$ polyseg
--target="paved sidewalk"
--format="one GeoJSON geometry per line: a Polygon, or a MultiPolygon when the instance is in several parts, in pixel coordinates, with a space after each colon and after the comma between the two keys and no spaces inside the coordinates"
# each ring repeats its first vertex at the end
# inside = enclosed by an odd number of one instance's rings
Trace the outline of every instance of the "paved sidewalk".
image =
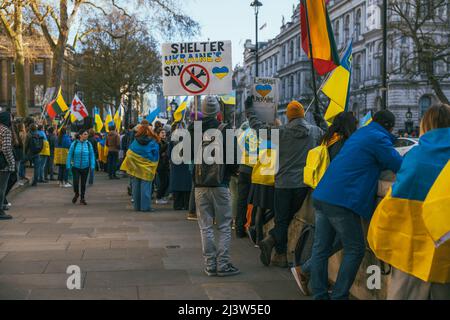
{"type": "Polygon", "coordinates": [[[106,179],[105,175],[99,174],[93,187],[88,188],[87,197],[88,206],[74,205],[70,202],[73,194],[71,189],[60,189],[54,182],[36,187],[29,187],[10,199],[14,207],[8,212],[15,218],[10,221],[0,221],[0,299],[228,299],[306,299],[301,294],[289,270],[262,266],[258,258],[259,250],[254,248],[247,239],[233,239],[231,254],[233,261],[242,271],[240,275],[226,278],[208,277],[203,274],[203,264],[198,223],[185,220],[185,212],[173,211],[167,206],[154,206],[158,210],[153,213],[134,213],[125,189],[128,179],[113,181],[106,179]],[[66,286],[68,275],[65,270],[71,265],[80,266],[82,274],[82,290],[68,290],[66,286]]]}

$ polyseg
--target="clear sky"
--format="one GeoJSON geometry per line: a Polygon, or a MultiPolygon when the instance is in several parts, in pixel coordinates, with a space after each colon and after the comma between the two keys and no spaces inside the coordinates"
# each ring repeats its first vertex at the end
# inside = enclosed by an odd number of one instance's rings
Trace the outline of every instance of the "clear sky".
{"type": "MultiPolygon", "coordinates": [[[[233,52],[233,66],[243,61],[243,46],[246,39],[251,39],[254,44],[255,36],[255,17],[253,7],[249,7],[252,0],[188,0],[184,2],[184,11],[197,21],[201,26],[201,35],[191,41],[218,40],[231,40],[233,52]]],[[[285,22],[290,21],[293,4],[297,4],[299,0],[259,0],[263,5],[260,9],[258,19],[260,28],[265,22],[268,26],[259,31],[259,41],[265,41],[274,37],[279,33],[283,14],[285,17],[285,22]]]]}

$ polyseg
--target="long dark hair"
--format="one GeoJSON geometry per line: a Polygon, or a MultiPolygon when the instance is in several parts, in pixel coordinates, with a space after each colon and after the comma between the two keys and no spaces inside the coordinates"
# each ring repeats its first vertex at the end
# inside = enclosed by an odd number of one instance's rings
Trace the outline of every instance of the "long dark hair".
{"type": "Polygon", "coordinates": [[[346,140],[356,131],[358,122],[353,113],[351,112],[342,112],[335,117],[332,124],[322,138],[322,143],[330,141],[334,135],[336,133],[341,136],[344,141],[346,140]]]}

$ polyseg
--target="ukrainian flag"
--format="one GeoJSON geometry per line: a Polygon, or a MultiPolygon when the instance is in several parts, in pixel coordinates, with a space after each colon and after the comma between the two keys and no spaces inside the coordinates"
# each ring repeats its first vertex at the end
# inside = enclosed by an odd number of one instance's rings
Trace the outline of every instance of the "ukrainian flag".
{"type": "Polygon", "coordinates": [[[44,156],[50,156],[50,146],[46,135],[44,134],[40,134],[43,138],[43,148],[39,154],[39,155],[44,156]]]}
{"type": "Polygon", "coordinates": [[[102,128],[103,128],[103,124],[98,107],[94,107],[94,114],[95,128],[95,132],[101,132],[102,128]]]}
{"type": "Polygon", "coordinates": [[[223,103],[227,105],[235,105],[236,103],[236,92],[233,90],[231,94],[227,95],[221,95],[220,97],[223,103]]]}
{"type": "Polygon", "coordinates": [[[324,117],[328,123],[332,123],[334,118],[342,112],[348,110],[348,105],[350,93],[352,52],[352,42],[350,42],[341,60],[340,66],[335,69],[322,88],[323,93],[330,99],[330,103],[324,117]]]}
{"type": "Polygon", "coordinates": [[[174,122],[180,122],[183,118],[186,111],[187,107],[188,96],[186,96],[182,103],[180,105],[174,113],[173,118],[174,116],[174,122]]]}
{"type": "Polygon", "coordinates": [[[57,165],[65,165],[66,163],[67,158],[69,149],[70,149],[71,141],[70,137],[66,134],[62,139],[62,143],[60,144],[58,143],[59,139],[58,137],[54,153],[54,164],[57,165]]]}
{"type": "Polygon", "coordinates": [[[104,124],[106,133],[107,132],[109,132],[109,126],[114,123],[112,116],[111,108],[110,107],[107,109],[107,113],[104,124]]]}
{"type": "Polygon", "coordinates": [[[444,283],[450,283],[450,244],[448,240],[450,232],[450,216],[449,212],[450,196],[450,128],[431,130],[421,137],[419,145],[408,152],[397,175],[396,181],[389,192],[376,209],[369,228],[368,241],[370,246],[377,258],[408,274],[427,282],[444,283]]]}
{"type": "Polygon", "coordinates": [[[108,148],[106,145],[106,138],[104,138],[100,140],[97,145],[98,147],[99,161],[106,164],[107,162],[108,148]]]}
{"type": "Polygon", "coordinates": [[[117,132],[119,132],[121,131],[122,113],[122,106],[119,106],[119,107],[114,116],[114,122],[117,132]]]}
{"type": "Polygon", "coordinates": [[[371,123],[373,119],[372,120],[372,115],[370,110],[364,117],[360,119],[360,127],[362,127],[366,126],[371,123]]]}
{"type": "Polygon", "coordinates": [[[269,141],[262,141],[259,146],[258,160],[252,171],[251,180],[252,184],[256,184],[270,186],[275,186],[275,177],[277,170],[277,150],[276,146],[269,141]]]}
{"type": "Polygon", "coordinates": [[[120,170],[127,172],[129,175],[145,181],[153,181],[155,175],[159,160],[159,145],[155,140],[151,140],[148,145],[143,145],[139,144],[135,139],[127,151],[124,161],[121,166],[120,170]]]}
{"type": "Polygon", "coordinates": [[[241,162],[239,163],[252,167],[257,163],[258,147],[258,138],[255,130],[254,130],[249,127],[243,132],[241,134],[238,139],[238,146],[241,151],[241,162]]]}

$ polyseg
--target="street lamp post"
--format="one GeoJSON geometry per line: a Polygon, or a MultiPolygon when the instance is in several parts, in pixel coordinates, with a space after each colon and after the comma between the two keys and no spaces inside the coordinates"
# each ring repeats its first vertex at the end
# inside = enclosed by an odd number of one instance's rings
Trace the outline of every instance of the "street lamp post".
{"type": "Polygon", "coordinates": [[[258,20],[259,6],[260,8],[263,4],[260,1],[256,0],[255,0],[249,5],[253,7],[254,7],[255,15],[255,64],[256,62],[255,69],[255,76],[258,77],[259,75],[259,66],[258,47],[259,49],[258,42],[258,20]]]}
{"type": "Polygon", "coordinates": [[[406,119],[405,124],[405,130],[408,134],[409,136],[412,133],[413,129],[413,124],[414,124],[412,120],[412,115],[411,108],[408,108],[408,110],[405,115],[406,119]]]}

